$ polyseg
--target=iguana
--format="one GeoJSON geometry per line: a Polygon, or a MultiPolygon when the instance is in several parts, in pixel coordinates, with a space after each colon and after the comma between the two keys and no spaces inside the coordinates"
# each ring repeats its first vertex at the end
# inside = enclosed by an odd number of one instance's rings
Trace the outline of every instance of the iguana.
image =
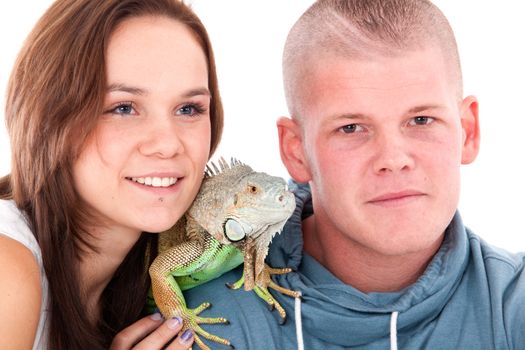
{"type": "Polygon", "coordinates": [[[170,230],[160,235],[159,244],[163,246],[149,269],[152,282],[152,293],[157,307],[166,319],[177,316],[183,320],[183,330],[193,329],[195,342],[203,350],[209,349],[199,336],[231,347],[230,341],[205,332],[198,324],[225,323],[229,322],[223,317],[205,318],[198,315],[211,305],[206,301],[193,310],[187,308],[182,292],[218,277],[224,273],[244,263],[243,275],[240,280],[228,286],[234,290],[244,286],[245,290],[252,290],[271,307],[277,309],[283,322],[286,316],[285,311],[269,292],[268,287],[292,297],[299,297],[300,293],[286,289],[274,283],[270,277],[273,274],[282,274],[290,272],[288,268],[274,269],[265,264],[269,244],[275,234],[281,231],[286,221],[291,215],[295,207],[294,195],[286,190],[286,184],[283,179],[254,171],[248,166],[234,159],[228,164],[222,157],[219,161],[220,170],[213,162],[208,165],[200,190],[191,206],[180,221],[170,230]]]}

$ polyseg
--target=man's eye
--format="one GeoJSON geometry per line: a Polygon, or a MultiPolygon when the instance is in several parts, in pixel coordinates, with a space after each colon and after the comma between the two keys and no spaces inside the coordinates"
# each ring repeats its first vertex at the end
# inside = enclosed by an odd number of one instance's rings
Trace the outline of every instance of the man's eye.
{"type": "Polygon", "coordinates": [[[425,116],[419,116],[411,119],[410,124],[411,125],[426,125],[431,124],[434,120],[434,118],[425,116]]]}
{"type": "Polygon", "coordinates": [[[349,124],[340,128],[341,131],[348,134],[358,132],[363,130],[363,127],[357,124],[349,124]]]}

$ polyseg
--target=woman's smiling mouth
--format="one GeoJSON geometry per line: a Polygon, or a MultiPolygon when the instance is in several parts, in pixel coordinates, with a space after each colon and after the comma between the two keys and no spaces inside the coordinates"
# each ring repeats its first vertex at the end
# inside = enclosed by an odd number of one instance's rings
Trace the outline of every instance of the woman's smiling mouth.
{"type": "Polygon", "coordinates": [[[178,179],[179,178],[173,177],[127,177],[125,178],[129,180],[146,186],[157,187],[169,187],[177,183],[178,179]]]}

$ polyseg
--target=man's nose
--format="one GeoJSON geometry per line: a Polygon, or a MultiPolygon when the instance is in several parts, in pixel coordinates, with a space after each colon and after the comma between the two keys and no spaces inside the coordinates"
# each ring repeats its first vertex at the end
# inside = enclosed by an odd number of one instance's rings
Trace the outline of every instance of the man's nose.
{"type": "Polygon", "coordinates": [[[411,148],[409,147],[409,143],[405,136],[400,132],[390,132],[388,133],[383,133],[378,136],[376,140],[376,150],[374,158],[374,172],[379,174],[384,173],[390,173],[413,169],[415,164],[411,148]]]}

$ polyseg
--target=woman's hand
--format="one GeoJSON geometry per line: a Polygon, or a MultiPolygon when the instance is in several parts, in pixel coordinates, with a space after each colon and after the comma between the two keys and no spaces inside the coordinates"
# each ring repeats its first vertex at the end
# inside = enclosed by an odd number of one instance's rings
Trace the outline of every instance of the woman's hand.
{"type": "Polygon", "coordinates": [[[136,350],[149,349],[181,350],[190,348],[193,342],[193,334],[191,330],[187,330],[181,335],[175,338],[169,346],[165,347],[174,336],[182,329],[182,321],[178,318],[173,318],[168,320],[164,320],[159,312],[139,320],[118,333],[112,342],[110,350],[127,350],[132,349],[136,350]]]}

